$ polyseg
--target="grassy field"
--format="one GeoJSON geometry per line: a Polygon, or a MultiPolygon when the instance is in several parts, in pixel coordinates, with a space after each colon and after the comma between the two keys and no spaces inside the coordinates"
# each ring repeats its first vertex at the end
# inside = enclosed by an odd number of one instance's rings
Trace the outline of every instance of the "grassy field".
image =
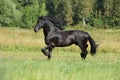
{"type": "MultiPolygon", "coordinates": [[[[120,78],[120,30],[114,29],[106,29],[108,30],[99,29],[81,28],[81,29],[86,31],[90,33],[90,34],[95,40],[98,44],[100,44],[97,50],[97,54],[95,56],[91,56],[89,53],[85,61],[83,61],[80,57],[80,49],[76,46],[74,45],[69,47],[59,48],[55,48],[53,51],[52,61],[48,61],[45,56],[41,53],[40,49],[45,46],[44,41],[42,30],[39,33],[35,34],[32,29],[28,29],[10,28],[0,27],[0,80],[119,80],[120,78]]],[[[90,51],[89,49],[88,47],[88,51],[90,51]]]]}

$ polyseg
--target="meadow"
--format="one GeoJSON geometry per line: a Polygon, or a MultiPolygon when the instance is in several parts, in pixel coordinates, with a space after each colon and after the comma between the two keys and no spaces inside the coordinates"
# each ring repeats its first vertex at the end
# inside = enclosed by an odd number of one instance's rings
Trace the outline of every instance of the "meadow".
{"type": "MultiPolygon", "coordinates": [[[[0,27],[0,80],[119,80],[120,78],[120,29],[108,29],[104,30],[104,29],[87,28],[82,28],[76,27],[75,29],[78,29],[86,31],[90,34],[99,45],[97,52],[95,56],[91,56],[89,53],[86,59],[87,60],[82,60],[80,56],[80,50],[77,46],[73,45],[68,47],[60,48],[55,48],[52,53],[52,60],[48,61],[46,57],[42,54],[41,49],[41,48],[45,47],[44,41],[44,37],[42,31],[42,30],[37,33],[33,33],[35,32],[31,29],[10,28],[4,27],[0,27]]],[[[90,51],[90,47],[88,47],[88,51],[90,51]]],[[[67,28],[69,29],[73,29],[75,28],[67,28]]]]}

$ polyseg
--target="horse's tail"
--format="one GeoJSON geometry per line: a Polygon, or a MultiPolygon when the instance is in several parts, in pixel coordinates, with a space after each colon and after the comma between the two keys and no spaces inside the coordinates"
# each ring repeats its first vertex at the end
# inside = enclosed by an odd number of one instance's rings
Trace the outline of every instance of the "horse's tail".
{"type": "Polygon", "coordinates": [[[96,52],[97,45],[96,44],[92,37],[91,38],[90,34],[88,38],[91,46],[91,51],[90,51],[93,56],[96,52]]]}

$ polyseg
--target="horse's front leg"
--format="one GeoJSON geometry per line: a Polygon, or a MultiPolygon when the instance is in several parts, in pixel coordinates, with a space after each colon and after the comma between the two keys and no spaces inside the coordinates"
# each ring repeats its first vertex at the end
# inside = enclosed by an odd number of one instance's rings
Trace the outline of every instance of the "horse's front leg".
{"type": "Polygon", "coordinates": [[[41,50],[45,56],[48,56],[48,59],[52,59],[51,58],[52,46],[49,45],[47,46],[42,49],[41,50]]]}
{"type": "Polygon", "coordinates": [[[47,55],[47,51],[46,51],[48,47],[49,46],[42,48],[41,50],[46,57],[47,55]]]}
{"type": "Polygon", "coordinates": [[[51,59],[52,49],[52,48],[47,49],[49,50],[49,52],[47,56],[48,56],[48,59],[51,59]]]}

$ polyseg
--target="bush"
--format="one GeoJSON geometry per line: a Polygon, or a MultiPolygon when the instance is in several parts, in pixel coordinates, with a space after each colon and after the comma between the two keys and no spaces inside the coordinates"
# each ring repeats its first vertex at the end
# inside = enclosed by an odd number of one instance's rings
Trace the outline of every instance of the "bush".
{"type": "Polygon", "coordinates": [[[102,19],[100,18],[95,18],[94,21],[94,26],[98,28],[102,28],[103,24],[102,19]]]}

